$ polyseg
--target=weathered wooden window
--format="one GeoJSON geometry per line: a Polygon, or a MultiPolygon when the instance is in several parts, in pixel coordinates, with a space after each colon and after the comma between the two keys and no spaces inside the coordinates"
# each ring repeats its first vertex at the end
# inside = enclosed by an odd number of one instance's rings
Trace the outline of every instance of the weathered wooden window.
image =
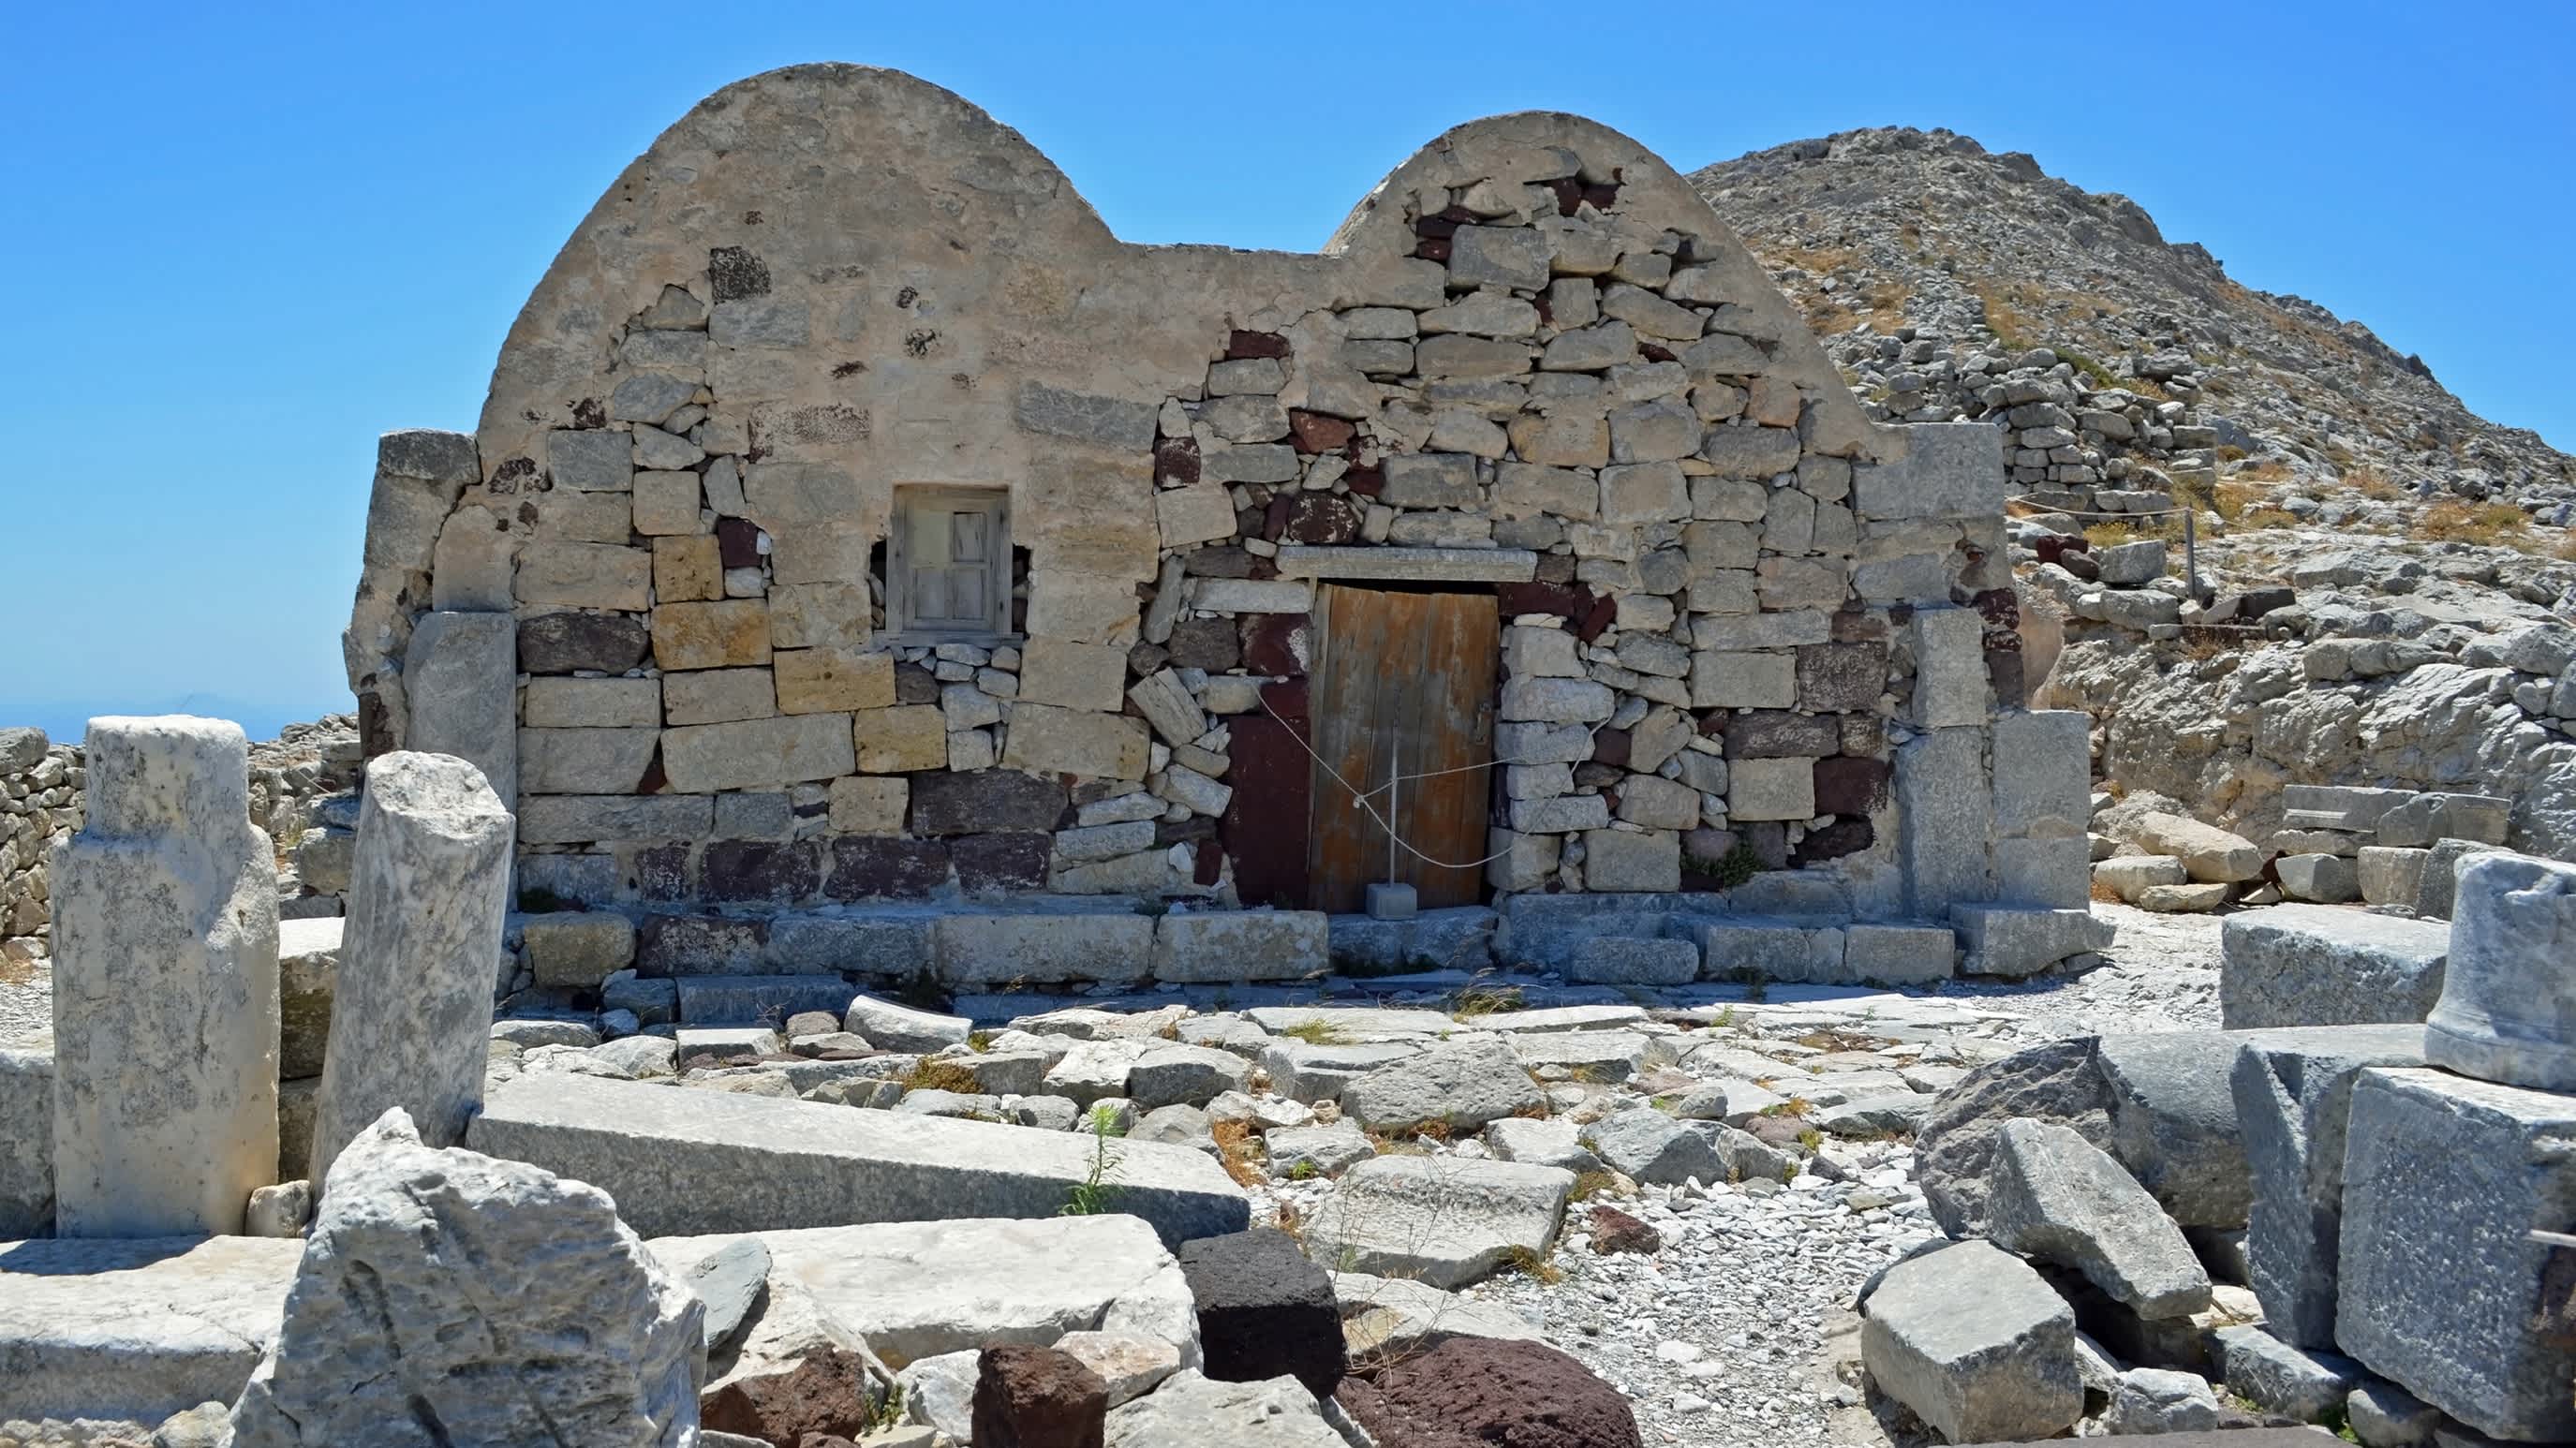
{"type": "Polygon", "coordinates": [[[888,624],[898,636],[957,640],[999,637],[1008,633],[1011,614],[1011,571],[1007,495],[999,490],[922,486],[896,488],[893,528],[888,547],[888,624]]]}

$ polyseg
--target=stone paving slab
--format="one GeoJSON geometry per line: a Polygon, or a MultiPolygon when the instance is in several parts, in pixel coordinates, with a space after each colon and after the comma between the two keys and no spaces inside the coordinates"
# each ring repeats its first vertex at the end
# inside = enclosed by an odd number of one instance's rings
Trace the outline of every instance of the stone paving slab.
{"type": "Polygon", "coordinates": [[[1147,1222],[1113,1214],[1022,1220],[984,1218],[654,1238],[645,1245],[679,1275],[734,1242],[755,1238],[769,1251],[771,1279],[796,1281],[895,1370],[926,1357],[1004,1342],[1051,1345],[1068,1332],[1107,1331],[1173,1344],[1185,1367],[1200,1362],[1195,1300],[1178,1264],[1147,1222]]]}
{"type": "MultiPolygon", "coordinates": [[[[1083,1134],[587,1077],[552,1075],[502,1082],[493,1088],[465,1143],[474,1151],[526,1161],[599,1186],[617,1200],[621,1217],[645,1236],[754,1231],[977,1216],[1052,1218],[1093,1171],[1094,1141],[1083,1134]]],[[[1210,1156],[1187,1147],[1117,1141],[1109,1176],[1117,1209],[1148,1220],[1169,1244],[1245,1229],[1250,1202],[1210,1156]]]]}
{"type": "Polygon", "coordinates": [[[51,1239],[0,1244],[0,1420],[90,1417],[153,1423],[205,1401],[234,1399],[281,1327],[284,1301],[305,1243],[289,1239],[220,1237],[143,1239],[51,1239]]]}

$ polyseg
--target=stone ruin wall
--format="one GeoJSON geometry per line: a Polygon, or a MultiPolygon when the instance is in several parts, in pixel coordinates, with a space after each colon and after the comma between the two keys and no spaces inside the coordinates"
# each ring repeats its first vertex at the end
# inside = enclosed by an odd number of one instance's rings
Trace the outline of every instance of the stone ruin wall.
{"type": "Polygon", "coordinates": [[[2041,716],[1996,717],[2024,694],[2000,509],[2005,474],[1994,428],[1872,425],[1743,247],[1663,162],[1597,124],[1539,113],[1471,123],[1426,146],[1367,197],[1319,256],[1120,244],[1045,158],[958,97],[890,72],[810,65],[750,79],[704,102],[628,169],[570,241],[510,333],[477,434],[392,433],[384,441],[347,657],[372,742],[463,753],[518,797],[522,890],[578,904],[773,908],[1039,892],[1263,902],[1252,838],[1302,821],[1303,754],[1245,744],[1298,719],[1315,578],[1446,578],[1497,592],[1506,624],[1497,753],[1519,759],[1496,794],[1495,890],[1672,891],[1739,841],[1810,883],[1790,897],[1816,913],[1940,919],[1954,901],[2080,908],[2085,898],[2082,822],[1995,804],[2016,766],[2068,746],[2041,716]],[[1013,637],[1002,646],[905,647],[886,636],[884,544],[903,484],[998,488],[1009,498],[1013,637]]]}
{"type": "MultiPolygon", "coordinates": [[[[51,922],[49,863],[54,846],[79,831],[84,815],[85,758],[82,743],[54,743],[38,728],[0,728],[0,940],[27,953],[49,935],[51,922]]],[[[318,863],[331,857],[335,831],[317,823],[317,805],[354,784],[359,760],[351,719],[344,715],[287,727],[279,739],[250,746],[250,821],[278,842],[284,863],[280,873],[281,909],[287,914],[339,914],[339,901],[324,864],[321,889],[310,875],[299,880],[297,867],[308,854],[318,863]]]]}

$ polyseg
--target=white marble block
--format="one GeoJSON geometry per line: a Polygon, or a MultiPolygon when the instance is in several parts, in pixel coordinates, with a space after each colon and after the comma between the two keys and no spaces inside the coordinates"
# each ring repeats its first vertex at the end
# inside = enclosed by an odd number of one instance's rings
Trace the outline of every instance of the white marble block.
{"type": "Polygon", "coordinates": [[[274,856],[268,838],[248,821],[247,740],[233,723],[183,716],[93,718],[87,732],[87,810],[84,828],[56,850],[53,860],[56,1232],[63,1237],[138,1237],[239,1232],[248,1194],[273,1181],[277,1150],[278,938],[274,856]]]}
{"type": "Polygon", "coordinates": [[[368,769],[308,1176],[318,1192],[338,1151],[391,1107],[409,1113],[425,1143],[437,1148],[455,1144],[481,1098],[495,974],[507,904],[513,820],[477,767],[451,756],[400,751],[380,756],[368,769]]]}

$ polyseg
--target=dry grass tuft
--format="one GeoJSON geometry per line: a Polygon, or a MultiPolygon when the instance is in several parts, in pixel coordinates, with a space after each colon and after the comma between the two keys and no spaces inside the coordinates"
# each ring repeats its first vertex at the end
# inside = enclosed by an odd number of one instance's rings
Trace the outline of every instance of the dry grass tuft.
{"type": "Polygon", "coordinates": [[[2529,537],[2529,519],[2519,508],[2503,503],[2470,504],[2447,499],[2433,503],[2415,520],[2411,536],[2430,541],[2457,542],[2519,548],[2529,537]]]}
{"type": "Polygon", "coordinates": [[[943,1090],[963,1094],[979,1094],[980,1086],[973,1072],[952,1060],[935,1060],[924,1058],[898,1081],[906,1092],[929,1089],[943,1090]]]}
{"type": "Polygon", "coordinates": [[[1218,1161],[1230,1178],[1240,1186],[1251,1187],[1264,1184],[1269,1180],[1262,1164],[1263,1148],[1261,1140],[1252,1130],[1250,1123],[1238,1119],[1212,1122],[1211,1131],[1218,1148],[1218,1161]]]}

